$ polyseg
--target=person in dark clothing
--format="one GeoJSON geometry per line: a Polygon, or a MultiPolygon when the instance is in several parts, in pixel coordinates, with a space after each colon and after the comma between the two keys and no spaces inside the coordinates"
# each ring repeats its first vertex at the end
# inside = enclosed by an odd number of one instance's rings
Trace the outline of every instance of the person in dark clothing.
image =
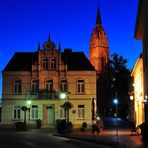
{"type": "Polygon", "coordinates": [[[92,127],[92,133],[93,135],[96,131],[97,134],[99,134],[100,130],[99,126],[97,124],[93,124],[92,127]]]}

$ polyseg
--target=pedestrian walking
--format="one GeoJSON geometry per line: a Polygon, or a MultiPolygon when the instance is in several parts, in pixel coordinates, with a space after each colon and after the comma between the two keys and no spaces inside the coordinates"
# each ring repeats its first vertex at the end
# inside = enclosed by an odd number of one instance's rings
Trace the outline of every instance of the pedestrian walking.
{"type": "Polygon", "coordinates": [[[96,132],[98,135],[100,131],[100,128],[96,123],[92,125],[92,134],[94,134],[96,132]]]}

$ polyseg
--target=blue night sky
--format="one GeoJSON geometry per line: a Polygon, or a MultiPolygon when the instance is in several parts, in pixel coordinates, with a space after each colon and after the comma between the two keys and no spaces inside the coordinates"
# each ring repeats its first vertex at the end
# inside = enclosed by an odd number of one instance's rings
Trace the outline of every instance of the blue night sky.
{"type": "MultiPolygon", "coordinates": [[[[60,41],[62,51],[65,48],[71,48],[75,51],[84,51],[86,56],[88,56],[89,50],[89,43],[92,31],[95,26],[98,4],[100,8],[103,26],[107,34],[109,40],[109,44],[110,54],[115,53],[115,52],[123,56],[128,59],[128,66],[130,70],[136,61],[142,49],[141,42],[134,39],[134,32],[136,19],[137,9],[138,0],[72,0],[0,0],[0,59],[1,57],[0,66],[0,71],[2,71],[8,62],[15,52],[32,51],[36,51],[38,42],[42,45],[48,38],[49,33],[52,40],[56,44],[57,48],[60,41]]],[[[1,90],[2,75],[0,75],[0,98],[2,94],[1,90]]]]}

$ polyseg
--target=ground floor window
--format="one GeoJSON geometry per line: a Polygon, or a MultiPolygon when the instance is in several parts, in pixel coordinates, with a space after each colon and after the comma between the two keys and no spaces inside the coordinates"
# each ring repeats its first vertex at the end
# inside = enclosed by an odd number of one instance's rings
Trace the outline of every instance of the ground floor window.
{"type": "Polygon", "coordinates": [[[78,118],[80,119],[84,119],[85,117],[85,110],[84,105],[78,105],[78,118]]]}
{"type": "Polygon", "coordinates": [[[60,117],[61,119],[65,119],[66,117],[65,109],[64,109],[63,105],[60,105],[60,117]]]}
{"type": "Polygon", "coordinates": [[[14,119],[20,119],[20,113],[21,109],[20,105],[15,105],[14,108],[14,112],[13,116],[14,114],[14,119]]]}
{"type": "Polygon", "coordinates": [[[34,119],[38,119],[38,105],[32,105],[31,112],[31,118],[34,119]]]}

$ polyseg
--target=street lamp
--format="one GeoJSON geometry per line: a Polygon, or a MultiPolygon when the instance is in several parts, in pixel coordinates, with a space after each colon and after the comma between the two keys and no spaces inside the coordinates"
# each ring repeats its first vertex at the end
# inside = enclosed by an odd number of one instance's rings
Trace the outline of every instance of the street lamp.
{"type": "Polygon", "coordinates": [[[116,106],[116,135],[117,145],[118,143],[118,127],[117,123],[118,113],[118,99],[114,99],[113,102],[116,106]]]}
{"type": "Polygon", "coordinates": [[[61,99],[66,99],[67,96],[66,93],[61,93],[60,96],[61,99]]]}

